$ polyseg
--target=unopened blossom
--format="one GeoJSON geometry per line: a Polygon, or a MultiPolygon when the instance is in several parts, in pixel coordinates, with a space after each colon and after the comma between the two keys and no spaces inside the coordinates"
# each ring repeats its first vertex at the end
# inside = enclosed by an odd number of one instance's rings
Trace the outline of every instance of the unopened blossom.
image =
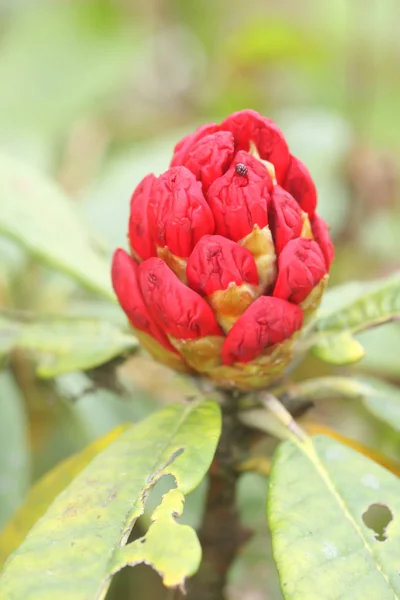
{"type": "Polygon", "coordinates": [[[148,174],[137,187],[132,196],[128,233],[130,254],[120,249],[114,253],[112,272],[113,286],[119,301],[143,347],[158,360],[177,370],[201,374],[214,380],[218,385],[246,390],[264,388],[281,375],[292,358],[296,341],[320,302],[334,254],[327,226],[316,211],[317,195],[315,186],[307,167],[291,153],[283,134],[274,122],[251,110],[244,110],[231,115],[220,124],[206,124],[176,144],[169,169],[158,177],[148,174]]]}

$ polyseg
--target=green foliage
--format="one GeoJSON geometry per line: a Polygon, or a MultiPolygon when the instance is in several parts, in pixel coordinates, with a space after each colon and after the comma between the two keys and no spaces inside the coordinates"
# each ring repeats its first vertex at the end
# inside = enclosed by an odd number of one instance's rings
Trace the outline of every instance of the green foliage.
{"type": "Polygon", "coordinates": [[[4,371],[0,373],[0,529],[22,501],[29,485],[30,477],[30,460],[28,440],[28,425],[26,411],[21,393],[11,373],[4,371]]]}
{"type": "Polygon", "coordinates": [[[314,326],[317,331],[312,348],[313,353],[324,361],[336,364],[345,364],[355,362],[362,358],[364,354],[361,344],[351,336],[366,329],[391,321],[400,316],[400,277],[397,273],[385,279],[372,282],[351,282],[330,290],[325,295],[319,316],[314,326]]]}
{"type": "Polygon", "coordinates": [[[129,425],[125,425],[116,428],[108,434],[97,440],[80,452],[59,463],[56,467],[49,472],[31,488],[24,502],[19,508],[0,535],[0,568],[4,563],[6,559],[23,541],[29,531],[44,514],[52,502],[90,462],[94,457],[116,439],[129,425]]]}
{"type": "Polygon", "coordinates": [[[73,371],[89,369],[100,365],[124,353],[137,347],[137,341],[132,335],[122,332],[118,327],[107,321],[92,319],[67,318],[57,317],[29,323],[9,319],[0,315],[0,336],[4,341],[0,353],[4,355],[16,347],[22,349],[29,350],[33,355],[36,362],[36,370],[39,377],[46,378],[54,378],[61,374],[73,371]]]}
{"type": "Polygon", "coordinates": [[[75,119],[97,109],[107,101],[112,93],[122,88],[125,75],[132,64],[132,51],[136,45],[137,35],[127,26],[118,10],[107,0],[92,0],[81,2],[56,2],[45,0],[17,13],[6,35],[2,40],[0,58],[0,78],[2,82],[2,92],[0,100],[0,125],[3,129],[16,128],[32,129],[53,134],[64,132],[74,124],[75,119]]]}
{"type": "Polygon", "coordinates": [[[0,154],[0,232],[14,239],[42,261],[70,275],[87,287],[110,299],[114,298],[111,286],[108,262],[94,250],[92,238],[71,201],[60,188],[27,165],[0,154]]]}
{"type": "Polygon", "coordinates": [[[283,594],[286,600],[318,598],[331,599],[340,597],[346,600],[357,598],[375,598],[391,600],[400,596],[397,558],[400,552],[400,528],[398,516],[400,509],[400,483],[396,477],[363,456],[333,440],[318,436],[311,442],[300,444],[286,442],[279,447],[275,457],[269,484],[268,515],[273,537],[273,551],[280,575],[283,594]]]}
{"type": "Polygon", "coordinates": [[[195,571],[200,560],[199,547],[187,526],[175,526],[170,513],[181,512],[183,497],[200,483],[210,465],[219,437],[221,424],[219,407],[211,401],[181,405],[172,405],[129,429],[95,457],[91,462],[55,500],[43,517],[33,528],[24,542],[7,562],[0,578],[0,595],[10,598],[61,598],[103,598],[113,573],[132,561],[151,560],[156,568],[162,569],[165,583],[171,585],[183,585],[184,579],[195,571]],[[164,498],[164,502],[153,514],[154,522],[148,534],[151,541],[149,554],[139,552],[137,546],[125,546],[134,523],[142,513],[146,495],[153,485],[165,474],[173,474],[178,489],[164,498]],[[172,566],[165,557],[175,550],[184,562],[183,570],[176,561],[172,566]],[[157,532],[173,527],[174,538],[157,537],[157,532]],[[29,568],[24,577],[20,577],[21,569],[25,571],[28,564],[29,568]],[[52,541],[50,554],[48,550],[49,534],[52,541]]]}

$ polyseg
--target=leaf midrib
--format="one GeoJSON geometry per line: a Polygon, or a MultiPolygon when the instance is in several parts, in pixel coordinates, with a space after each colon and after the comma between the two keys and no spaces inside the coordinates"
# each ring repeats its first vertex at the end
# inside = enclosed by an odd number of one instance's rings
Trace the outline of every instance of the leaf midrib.
{"type": "Polygon", "coordinates": [[[310,461],[321,478],[324,482],[346,517],[353,527],[361,539],[365,548],[367,549],[377,567],[378,572],[380,572],[388,587],[393,591],[395,600],[400,600],[400,598],[387,575],[386,575],[380,562],[372,550],[362,530],[352,515],[323,465],[311,439],[311,437],[302,443],[296,443],[297,446],[310,461]]]}

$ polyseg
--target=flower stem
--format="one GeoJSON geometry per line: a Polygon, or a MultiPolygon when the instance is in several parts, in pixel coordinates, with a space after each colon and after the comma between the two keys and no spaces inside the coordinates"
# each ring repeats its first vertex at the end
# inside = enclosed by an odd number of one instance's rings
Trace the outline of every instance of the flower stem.
{"type": "Polygon", "coordinates": [[[198,572],[188,583],[188,600],[223,600],[227,577],[229,569],[240,547],[250,537],[250,532],[241,525],[236,506],[236,486],[239,473],[236,467],[241,458],[246,435],[246,431],[237,418],[237,400],[233,395],[225,393],[221,405],[223,418],[222,434],[209,475],[209,486],[204,519],[198,535],[202,546],[203,558],[201,566],[198,572]]]}

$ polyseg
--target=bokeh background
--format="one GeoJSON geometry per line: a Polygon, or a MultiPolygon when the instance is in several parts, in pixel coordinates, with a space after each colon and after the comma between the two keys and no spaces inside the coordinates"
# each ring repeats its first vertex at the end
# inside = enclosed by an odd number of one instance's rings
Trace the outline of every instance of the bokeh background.
{"type": "MultiPolygon", "coordinates": [[[[337,249],[331,283],[385,275],[400,266],[400,196],[399,175],[400,141],[400,37],[398,33],[399,0],[336,0],[332,2],[313,0],[79,0],[0,0],[0,150],[35,166],[66,189],[105,252],[110,255],[114,247],[125,245],[129,198],[134,187],[146,173],[166,170],[175,141],[204,122],[221,120],[229,113],[249,106],[274,119],[285,132],[293,152],[309,166],[319,189],[319,211],[330,224],[337,249]]],[[[50,383],[37,381],[30,358],[24,352],[15,352],[0,373],[0,528],[23,499],[30,484],[57,463],[123,421],[140,419],[160,403],[178,399],[184,392],[175,375],[139,356],[122,367],[122,377],[130,392],[122,397],[115,391],[112,369],[94,373],[95,382],[82,372],[64,376],[50,383]]],[[[123,323],[121,312],[78,287],[73,281],[45,267],[17,245],[0,237],[0,305],[4,310],[34,313],[100,315],[123,323]]],[[[228,590],[228,600],[280,599],[265,523],[265,477],[248,473],[240,479],[239,506],[246,526],[258,530],[232,568],[228,590]]],[[[307,417],[397,459],[400,442],[388,428],[373,421],[358,404],[335,402],[311,410],[307,417]]],[[[352,370],[370,373],[400,382],[400,325],[394,324],[360,335],[368,355],[352,370]]],[[[108,598],[170,599],[148,567],[125,570],[116,580],[108,598]]],[[[199,524],[206,484],[189,500],[184,519],[199,524]]],[[[332,372],[316,360],[308,359],[294,376],[302,378],[332,372]]]]}

